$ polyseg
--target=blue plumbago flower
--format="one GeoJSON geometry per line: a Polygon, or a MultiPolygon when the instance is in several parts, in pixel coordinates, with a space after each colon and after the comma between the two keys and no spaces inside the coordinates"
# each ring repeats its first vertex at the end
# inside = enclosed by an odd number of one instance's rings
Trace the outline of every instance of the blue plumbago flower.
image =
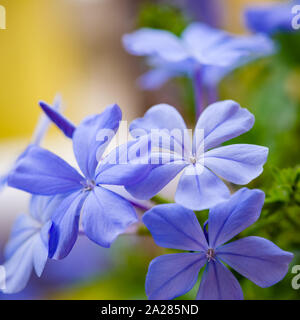
{"type": "Polygon", "coordinates": [[[157,257],[150,263],[146,281],[146,292],[148,297],[155,300],[164,299],[173,299],[186,293],[192,289],[197,281],[200,269],[206,265],[197,296],[199,300],[238,299],[243,299],[242,289],[234,276],[223,264],[224,262],[260,287],[269,287],[280,281],[287,274],[289,264],[293,258],[293,254],[282,250],[270,241],[260,237],[251,236],[224,244],[255,222],[259,217],[264,201],[264,193],[259,190],[251,190],[244,188],[237,192],[228,200],[212,208],[209,213],[208,226],[208,235],[204,233],[193,211],[176,204],[169,204],[156,206],[144,215],[143,221],[152,234],[156,244],[162,247],[192,251],[192,253],[183,253],[169,254],[157,257]]]}
{"type": "MultiPolygon", "coordinates": [[[[81,224],[84,231],[89,239],[104,247],[109,247],[119,234],[123,233],[129,225],[137,221],[136,213],[130,202],[116,193],[108,189],[103,185],[121,185],[134,183],[142,179],[147,172],[142,164],[138,170],[136,165],[130,166],[130,164],[122,165],[113,164],[105,159],[110,159],[110,153],[98,166],[98,161],[102,156],[107,146],[118,129],[122,116],[120,108],[115,104],[106,108],[104,112],[98,115],[86,117],[71,135],[75,157],[82,174],[81,174],[62,159],[50,152],[39,147],[32,147],[24,158],[18,162],[14,172],[9,175],[8,182],[10,186],[35,194],[44,195],[53,195],[69,193],[55,211],[52,218],[53,224],[51,231],[52,236],[51,249],[51,257],[58,259],[64,258],[71,250],[78,236],[80,213],[82,212],[81,224]]],[[[62,127],[66,129],[64,121],[62,121],[62,127]]]]}
{"type": "MultiPolygon", "coordinates": [[[[45,113],[51,120],[65,135],[67,137],[72,139],[75,131],[76,130],[76,126],[55,109],[51,106],[44,102],[40,102],[41,107],[45,113]]],[[[142,201],[134,198],[127,192],[123,186],[114,186],[110,185],[110,190],[115,191],[123,197],[130,201],[130,203],[134,205],[137,208],[145,211],[150,209],[151,207],[150,203],[146,201],[142,201]]],[[[130,150],[130,145],[135,143],[134,142],[127,144],[125,144],[121,147],[115,149],[115,152],[111,152],[111,158],[114,157],[117,159],[118,154],[122,153],[122,149],[128,147],[128,150],[130,150]]],[[[144,165],[144,175],[148,172],[150,166],[144,165]]],[[[128,165],[130,156],[128,153],[127,158],[124,162],[128,165]]],[[[137,174],[140,174],[140,169],[137,165],[137,174]]],[[[119,162],[123,162],[121,158],[119,162]]],[[[124,171],[124,165],[123,168],[124,171]]]]}
{"type": "Polygon", "coordinates": [[[245,21],[248,28],[253,31],[263,33],[270,35],[280,32],[290,32],[295,31],[292,26],[292,21],[296,13],[292,13],[292,9],[296,4],[300,5],[300,1],[296,0],[285,3],[280,2],[276,3],[248,7],[245,11],[245,21]]]}
{"type": "Polygon", "coordinates": [[[142,56],[147,56],[149,59],[149,64],[154,68],[140,78],[140,85],[146,89],[154,89],[158,88],[171,78],[176,76],[187,75],[194,80],[196,93],[198,114],[203,107],[201,89],[203,85],[212,90],[216,87],[223,77],[236,68],[242,65],[260,57],[274,53],[274,46],[272,40],[262,35],[244,36],[234,36],[222,30],[215,29],[200,23],[193,23],[186,28],[180,38],[167,31],[163,30],[144,28],[123,36],[123,43],[126,50],[133,55],[142,56]]]}
{"type": "MultiPolygon", "coordinates": [[[[30,147],[34,145],[40,145],[44,137],[47,132],[50,122],[46,115],[42,114],[40,118],[36,127],[30,143],[28,147],[22,152],[15,162],[15,163],[25,155],[30,147]]],[[[54,100],[53,105],[51,108],[59,115],[59,111],[61,107],[61,99],[59,95],[57,95],[54,100]]],[[[0,191],[5,187],[7,183],[7,179],[9,175],[11,170],[5,174],[1,176],[0,177],[0,191]]]]}
{"type": "Polygon", "coordinates": [[[53,211],[62,200],[62,197],[53,197],[33,196],[30,205],[30,215],[23,214],[18,217],[13,227],[10,239],[5,250],[5,255],[6,261],[3,266],[5,269],[4,279],[0,279],[0,283],[5,283],[5,288],[2,292],[9,293],[15,293],[24,289],[30,277],[33,267],[38,277],[40,277],[44,269],[49,253],[49,232],[52,226],[51,217],[53,211]]]}
{"type": "Polygon", "coordinates": [[[254,123],[254,116],[246,109],[240,107],[236,102],[229,100],[215,103],[207,107],[198,119],[194,133],[192,144],[186,137],[186,124],[176,109],[169,105],[163,104],[154,106],[147,111],[144,117],[134,120],[130,127],[131,135],[141,135],[140,139],[153,141],[152,129],[159,129],[162,133],[166,130],[169,137],[166,142],[175,140],[175,143],[161,145],[159,151],[151,147],[151,153],[158,154],[165,160],[153,166],[148,175],[138,183],[126,187],[127,191],[137,198],[142,199],[149,199],[160,191],[183,170],[175,196],[175,202],[193,210],[201,210],[209,208],[227,199],[230,195],[229,189],[219,177],[238,185],[245,185],[262,173],[264,164],[267,160],[268,148],[249,144],[239,144],[219,146],[224,142],[240,135],[250,130],[254,123]],[[172,134],[179,130],[180,135],[172,134]]]}

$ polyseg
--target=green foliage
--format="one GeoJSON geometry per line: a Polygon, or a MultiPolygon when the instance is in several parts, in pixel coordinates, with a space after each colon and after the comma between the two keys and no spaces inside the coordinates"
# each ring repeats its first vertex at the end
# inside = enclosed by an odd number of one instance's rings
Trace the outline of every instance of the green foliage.
{"type": "Polygon", "coordinates": [[[179,36],[186,27],[188,23],[188,19],[184,15],[177,7],[167,4],[157,4],[147,1],[140,6],[138,18],[138,27],[147,27],[167,30],[172,32],[179,36]]]}
{"type": "Polygon", "coordinates": [[[267,170],[272,166],[285,167],[298,165],[300,157],[300,149],[296,147],[299,140],[300,125],[299,100],[290,94],[296,82],[297,77],[292,77],[293,71],[281,60],[280,56],[276,56],[258,61],[239,69],[224,80],[221,86],[221,99],[233,99],[237,101],[244,107],[249,109],[255,116],[255,123],[253,129],[249,132],[229,142],[232,143],[252,143],[262,145],[269,147],[269,158],[263,175],[267,177],[271,174],[267,170]]]}
{"type": "Polygon", "coordinates": [[[300,244],[299,232],[300,228],[300,166],[293,168],[281,169],[281,170],[273,168],[272,172],[273,176],[273,183],[269,189],[265,190],[266,194],[265,204],[259,220],[251,227],[241,234],[241,236],[257,235],[268,238],[286,250],[296,251],[300,244]]]}
{"type": "Polygon", "coordinates": [[[274,178],[275,179],[274,184],[268,192],[268,197],[266,198],[265,205],[269,207],[273,212],[280,210],[281,206],[286,206],[300,205],[300,166],[293,168],[281,169],[283,170],[275,169],[273,170],[274,178]]]}
{"type": "Polygon", "coordinates": [[[300,32],[294,32],[292,33],[280,33],[276,35],[275,35],[274,39],[277,43],[280,49],[279,53],[281,57],[285,62],[291,66],[300,65],[300,32]]]}

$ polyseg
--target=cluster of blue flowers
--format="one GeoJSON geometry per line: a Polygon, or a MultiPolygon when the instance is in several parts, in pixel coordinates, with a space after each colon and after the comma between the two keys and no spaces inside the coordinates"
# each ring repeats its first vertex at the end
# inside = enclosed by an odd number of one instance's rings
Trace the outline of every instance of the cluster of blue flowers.
{"type": "MultiPolygon", "coordinates": [[[[243,294],[240,285],[231,272],[225,267],[225,263],[261,287],[268,287],[280,281],[287,273],[293,254],[282,250],[273,243],[260,237],[249,237],[226,243],[258,219],[264,202],[264,193],[259,190],[240,189],[232,195],[224,180],[237,185],[246,185],[261,174],[268,155],[268,148],[249,144],[220,145],[250,130],[254,124],[254,116],[234,101],[229,100],[212,103],[204,109],[204,105],[198,102],[197,109],[199,114],[192,142],[186,134],[187,126],[178,111],[170,105],[162,104],[151,107],[143,117],[133,121],[129,129],[133,139],[108,153],[104,153],[118,129],[122,116],[119,106],[115,104],[107,107],[101,114],[87,117],[77,127],[59,112],[58,103],[51,106],[41,101],[40,105],[47,117],[71,140],[79,171],[58,156],[40,146],[40,141],[47,129],[48,123],[43,122],[38,131],[38,139],[24,151],[2,183],[32,194],[30,206],[30,215],[21,215],[15,223],[5,254],[6,286],[3,292],[12,293],[23,290],[33,269],[41,277],[47,259],[63,259],[70,253],[80,232],[102,247],[109,248],[113,242],[133,224],[139,222],[133,199],[141,200],[150,199],[161,191],[173,179],[182,172],[175,195],[175,203],[155,206],[146,211],[141,219],[151,233],[158,246],[190,252],[164,255],[153,260],[150,264],[146,280],[146,294],[151,299],[172,299],[190,291],[197,281],[200,269],[205,266],[197,299],[243,299],[243,294]],[[199,210],[209,209],[209,217],[202,229],[193,210],[199,210]],[[125,197],[114,191],[110,186],[123,186],[133,198],[125,197]],[[173,143],[169,144],[157,138],[153,131],[163,133],[163,138],[173,143]],[[102,136],[103,131],[110,133],[102,136]]],[[[185,30],[180,38],[164,30],[142,29],[124,37],[124,45],[131,54],[147,56],[154,69],[142,77],[141,83],[147,88],[155,88],[177,74],[186,74],[195,79],[195,89],[199,91],[200,82],[208,87],[215,86],[230,71],[254,59],[274,52],[274,44],[268,37],[260,35],[245,36],[235,36],[199,23],[193,23],[185,30]]]]}
{"type": "Polygon", "coordinates": [[[123,42],[124,46],[129,53],[139,56],[147,56],[148,62],[152,69],[141,77],[138,82],[143,89],[151,90],[159,88],[170,79],[182,75],[186,75],[192,78],[194,83],[196,96],[197,112],[199,116],[204,106],[204,94],[208,96],[208,104],[216,101],[218,95],[217,86],[224,77],[235,69],[258,58],[272,54],[276,49],[274,43],[267,36],[260,34],[245,36],[237,36],[201,23],[192,23],[185,29],[180,38],[167,31],[154,29],[144,28],[123,37],[123,42]]]}

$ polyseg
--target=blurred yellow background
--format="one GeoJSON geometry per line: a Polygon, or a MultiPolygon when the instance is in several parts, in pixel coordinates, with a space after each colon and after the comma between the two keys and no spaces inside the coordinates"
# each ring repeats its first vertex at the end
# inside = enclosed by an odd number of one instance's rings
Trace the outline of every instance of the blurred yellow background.
{"type": "Polygon", "coordinates": [[[134,117],[130,113],[137,105],[139,93],[135,86],[135,78],[130,79],[129,69],[124,61],[127,56],[121,46],[121,34],[130,28],[125,26],[129,18],[130,1],[109,1],[97,0],[93,1],[61,0],[30,0],[22,1],[2,0],[0,4],[6,8],[7,22],[7,30],[0,30],[0,68],[1,72],[0,85],[0,139],[12,137],[29,136],[32,132],[40,112],[37,104],[40,99],[51,102],[55,94],[59,92],[68,106],[66,113],[76,122],[89,113],[99,112],[108,104],[115,102],[126,104],[129,118],[134,117]]]}
{"type": "MultiPolygon", "coordinates": [[[[130,0],[28,0],[24,1],[12,0],[1,0],[0,4],[6,8],[7,22],[7,30],[0,30],[0,68],[1,72],[0,83],[0,139],[15,137],[29,137],[35,125],[40,111],[37,105],[39,100],[52,101],[55,94],[60,91],[67,106],[66,113],[76,122],[89,113],[95,113],[101,111],[105,105],[115,102],[119,102],[129,121],[137,114],[141,114],[144,109],[141,92],[137,90],[128,59],[130,59],[121,46],[120,40],[122,34],[132,30],[134,23],[131,9],[136,7],[138,1],[130,0]]],[[[243,7],[253,1],[241,0],[227,0],[227,13],[225,17],[225,25],[231,31],[240,32],[242,28],[240,14],[243,7]]]]}

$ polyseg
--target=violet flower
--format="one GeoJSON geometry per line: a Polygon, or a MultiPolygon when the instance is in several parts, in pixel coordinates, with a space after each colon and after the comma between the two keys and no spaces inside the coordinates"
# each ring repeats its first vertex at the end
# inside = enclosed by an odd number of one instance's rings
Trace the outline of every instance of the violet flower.
{"type": "MultiPolygon", "coordinates": [[[[9,177],[8,182],[10,186],[38,195],[50,195],[67,194],[61,204],[55,211],[52,218],[53,224],[51,231],[50,256],[59,259],[64,258],[71,250],[78,236],[80,214],[82,213],[81,224],[84,232],[89,239],[104,247],[110,247],[111,243],[132,224],[137,222],[136,212],[130,202],[116,193],[107,189],[104,185],[123,185],[138,182],[147,172],[143,166],[139,166],[127,164],[111,164],[106,159],[110,159],[110,154],[98,165],[97,159],[101,158],[107,146],[118,129],[122,114],[120,109],[116,104],[106,108],[104,112],[98,115],[87,117],[72,133],[72,140],[75,157],[82,174],[56,155],[46,150],[36,146],[31,148],[23,158],[18,162],[16,167],[9,177]]],[[[61,121],[66,133],[72,126],[64,127],[65,122],[61,121]]],[[[125,148],[121,145],[120,149],[125,148]]]]}
{"type": "MultiPolygon", "coordinates": [[[[171,78],[178,76],[186,75],[193,79],[195,88],[196,104],[197,115],[199,116],[204,106],[203,87],[207,89],[208,92],[215,91],[218,84],[225,76],[236,68],[253,60],[274,53],[274,46],[272,40],[262,35],[244,36],[236,36],[228,33],[222,30],[215,29],[201,23],[192,23],[186,29],[179,38],[170,32],[163,30],[144,28],[123,36],[123,45],[128,52],[134,55],[148,57],[149,64],[153,69],[141,77],[140,83],[143,88],[151,90],[158,88],[171,78]]],[[[208,102],[215,102],[215,100],[211,100],[208,102]]]]}
{"type": "Polygon", "coordinates": [[[23,214],[18,217],[13,227],[10,239],[5,248],[5,258],[6,260],[3,266],[5,270],[4,279],[0,279],[0,283],[4,284],[3,292],[11,294],[18,292],[24,289],[31,275],[32,269],[34,269],[38,277],[40,277],[44,269],[49,253],[49,233],[52,225],[51,218],[53,212],[62,200],[62,196],[53,197],[33,196],[30,203],[30,215],[23,214]]]}
{"type": "Polygon", "coordinates": [[[244,188],[237,192],[228,200],[212,208],[209,213],[208,226],[208,236],[204,233],[193,211],[187,209],[176,204],[169,204],[156,206],[144,215],[143,221],[151,233],[157,245],[167,248],[193,251],[189,253],[169,254],[157,257],[150,263],[146,281],[146,291],[148,298],[156,300],[173,299],[185,294],[193,288],[197,281],[200,269],[205,266],[197,296],[201,300],[228,300],[243,299],[242,289],[233,274],[225,267],[225,263],[259,286],[265,288],[273,285],[280,281],[287,273],[289,264],[293,258],[293,254],[282,250],[269,240],[259,237],[251,236],[227,243],[231,239],[255,222],[259,217],[264,201],[264,193],[259,190],[251,190],[244,188]]]}
{"type": "Polygon", "coordinates": [[[125,187],[137,199],[150,199],[160,191],[181,172],[184,171],[179,182],[175,196],[175,202],[193,210],[201,210],[209,208],[227,199],[230,195],[229,189],[219,177],[238,185],[245,185],[261,174],[268,155],[268,148],[249,144],[239,144],[219,146],[224,142],[236,137],[250,130],[254,123],[254,116],[246,109],[241,108],[236,102],[229,100],[215,103],[207,107],[199,118],[195,129],[192,144],[186,134],[187,127],[182,117],[174,107],[165,104],[157,105],[149,109],[143,117],[133,121],[130,127],[131,135],[141,135],[140,139],[155,145],[153,129],[159,130],[167,137],[165,145],[160,145],[158,151],[151,146],[151,158],[160,157],[164,160],[153,166],[148,175],[139,182],[125,187]],[[174,131],[179,131],[179,136],[173,134],[174,131]]]}

